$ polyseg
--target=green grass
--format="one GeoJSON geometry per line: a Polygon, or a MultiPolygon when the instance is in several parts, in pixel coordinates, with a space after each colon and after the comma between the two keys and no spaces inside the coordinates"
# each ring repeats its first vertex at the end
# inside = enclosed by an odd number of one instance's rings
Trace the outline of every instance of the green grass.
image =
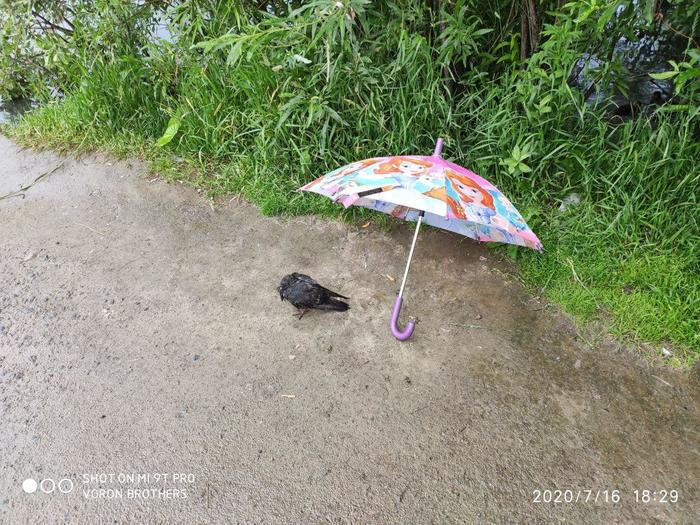
{"type": "MultiPolygon", "coordinates": [[[[675,351],[674,363],[690,366],[698,357],[697,335],[699,328],[700,283],[696,266],[681,254],[655,252],[638,246],[630,246],[629,252],[623,255],[617,246],[608,246],[604,238],[600,242],[587,244],[585,251],[577,249],[568,237],[568,230],[549,228],[543,242],[551,248],[541,257],[527,255],[520,265],[520,271],[525,282],[536,289],[543,295],[583,321],[604,320],[612,334],[634,343],[653,343],[658,352],[662,345],[675,351]]],[[[574,219],[585,213],[582,209],[565,212],[574,219]]]]}
{"type": "Polygon", "coordinates": [[[342,12],[322,17],[306,16],[293,23],[272,18],[252,26],[240,21],[236,30],[213,29],[213,35],[193,37],[177,46],[161,43],[149,49],[147,58],[132,56],[91,58],[89,72],[65,98],[30,113],[7,132],[24,144],[72,151],[107,150],[120,155],[140,155],[167,178],[185,180],[213,196],[237,193],[259,206],[263,214],[316,214],[365,220],[372,212],[337,206],[322,197],[294,192],[301,184],[352,160],[387,154],[430,153],[438,136],[446,137],[445,155],[494,182],[515,204],[546,246],[543,254],[519,248],[499,248],[517,260],[524,283],[582,320],[603,320],[612,333],[629,341],[673,348],[676,364],[689,365],[700,357],[700,192],[698,104],[668,105],[656,113],[622,125],[611,125],[567,86],[568,69],[581,51],[570,43],[577,33],[568,19],[551,28],[540,52],[524,67],[506,67],[491,77],[476,67],[463,74],[457,95],[447,92],[443,69],[414,9],[385,13],[379,7],[365,14],[363,32],[337,29],[349,20],[342,12]],[[582,204],[560,212],[559,203],[573,191],[581,196],[582,204]],[[155,145],[171,122],[177,125],[171,141],[162,147],[155,145]],[[246,43],[241,54],[231,53],[239,43],[246,43]],[[308,60],[309,65],[291,58],[291,52],[308,60]]]}

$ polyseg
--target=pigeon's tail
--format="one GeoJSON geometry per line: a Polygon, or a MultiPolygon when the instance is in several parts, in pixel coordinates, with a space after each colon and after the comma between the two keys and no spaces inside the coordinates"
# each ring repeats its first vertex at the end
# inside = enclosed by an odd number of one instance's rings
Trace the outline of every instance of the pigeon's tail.
{"type": "Polygon", "coordinates": [[[347,303],[333,298],[329,298],[326,302],[322,304],[317,307],[318,309],[327,310],[339,311],[340,312],[346,311],[351,307],[347,303]]]}

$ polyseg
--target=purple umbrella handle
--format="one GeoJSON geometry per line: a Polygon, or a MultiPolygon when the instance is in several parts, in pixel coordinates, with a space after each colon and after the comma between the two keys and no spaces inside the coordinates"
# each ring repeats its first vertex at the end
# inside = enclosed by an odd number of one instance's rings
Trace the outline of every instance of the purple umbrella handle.
{"type": "Polygon", "coordinates": [[[410,338],[415,328],[415,322],[411,321],[408,322],[403,330],[399,328],[398,322],[403,300],[401,296],[397,296],[392,312],[390,323],[390,329],[395,338],[400,341],[404,341],[410,338]]]}

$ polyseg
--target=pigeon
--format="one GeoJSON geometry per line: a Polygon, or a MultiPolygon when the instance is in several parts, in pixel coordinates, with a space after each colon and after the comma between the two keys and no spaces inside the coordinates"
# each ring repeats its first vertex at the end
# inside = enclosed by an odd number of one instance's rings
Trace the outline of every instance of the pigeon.
{"type": "Polygon", "coordinates": [[[277,289],[281,300],[287,300],[299,310],[296,314],[300,320],[309,309],[316,309],[338,311],[345,311],[350,308],[347,303],[338,299],[349,299],[318,284],[314,279],[307,275],[295,272],[283,277],[277,289]]]}

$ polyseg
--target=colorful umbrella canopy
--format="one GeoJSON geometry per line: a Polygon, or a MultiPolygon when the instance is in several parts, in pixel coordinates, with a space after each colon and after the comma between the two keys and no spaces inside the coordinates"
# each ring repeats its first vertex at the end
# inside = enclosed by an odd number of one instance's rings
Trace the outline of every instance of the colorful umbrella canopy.
{"type": "Polygon", "coordinates": [[[355,205],[383,212],[402,219],[416,221],[417,225],[401,287],[393,311],[391,325],[392,332],[397,339],[404,340],[410,338],[415,325],[410,321],[405,329],[400,329],[397,323],[407,276],[421,222],[484,242],[491,241],[507,243],[542,250],[541,243],[509,200],[491,183],[467,169],[441,158],[442,139],[438,139],[433,156],[400,156],[372,158],[352,163],[337,169],[303,186],[300,190],[314,192],[329,197],[345,206],[355,205]]]}

